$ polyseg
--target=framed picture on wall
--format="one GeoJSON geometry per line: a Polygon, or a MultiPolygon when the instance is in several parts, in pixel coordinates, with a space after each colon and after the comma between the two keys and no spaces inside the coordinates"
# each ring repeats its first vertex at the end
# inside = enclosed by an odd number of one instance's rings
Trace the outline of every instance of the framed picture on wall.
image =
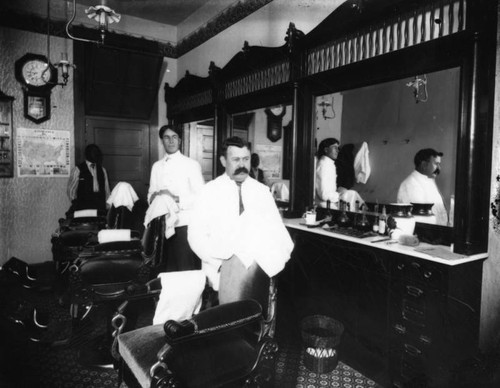
{"type": "Polygon", "coordinates": [[[14,98],[6,95],[0,90],[0,177],[13,177],[13,129],[12,106],[14,98]]]}
{"type": "Polygon", "coordinates": [[[38,124],[44,122],[50,118],[50,92],[42,91],[42,92],[26,90],[24,98],[24,111],[25,117],[38,124]]]}

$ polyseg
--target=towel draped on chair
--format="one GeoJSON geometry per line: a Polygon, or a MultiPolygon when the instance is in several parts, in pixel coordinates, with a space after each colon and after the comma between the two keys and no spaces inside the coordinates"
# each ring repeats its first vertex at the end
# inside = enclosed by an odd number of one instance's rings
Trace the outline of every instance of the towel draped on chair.
{"type": "Polygon", "coordinates": [[[132,211],[135,202],[139,199],[136,193],[130,184],[126,182],[118,182],[113,189],[107,201],[110,206],[114,206],[116,208],[123,206],[127,207],[129,211],[132,211]]]}
{"type": "Polygon", "coordinates": [[[201,270],[193,270],[191,271],[165,272],[158,275],[161,280],[162,288],[153,319],[153,325],[162,324],[169,320],[181,320],[188,319],[200,311],[202,299],[202,295],[206,282],[205,273],[201,270]]]}

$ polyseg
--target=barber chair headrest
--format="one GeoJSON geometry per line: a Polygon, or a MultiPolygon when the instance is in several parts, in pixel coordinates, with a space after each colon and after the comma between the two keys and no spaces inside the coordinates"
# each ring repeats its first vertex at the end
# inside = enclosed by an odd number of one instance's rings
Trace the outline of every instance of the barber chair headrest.
{"type": "Polygon", "coordinates": [[[98,233],[98,241],[100,244],[109,242],[124,241],[130,241],[131,237],[131,229],[108,229],[106,230],[100,230],[98,233]]]}
{"type": "Polygon", "coordinates": [[[98,210],[96,209],[85,209],[83,210],[78,210],[74,211],[73,218],[96,217],[98,216],[98,210]]]}
{"type": "Polygon", "coordinates": [[[142,242],[138,239],[132,239],[128,241],[114,241],[103,243],[98,244],[93,247],[93,251],[97,253],[113,252],[118,251],[142,252],[142,242]]]}

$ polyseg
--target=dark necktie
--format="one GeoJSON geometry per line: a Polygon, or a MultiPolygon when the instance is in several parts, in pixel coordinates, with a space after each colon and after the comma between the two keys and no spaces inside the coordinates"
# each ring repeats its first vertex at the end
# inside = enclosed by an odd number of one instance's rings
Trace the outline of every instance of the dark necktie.
{"type": "Polygon", "coordinates": [[[243,213],[244,209],[244,207],[242,199],[241,188],[242,182],[237,182],[238,191],[239,195],[239,214],[241,215],[243,213]]]}

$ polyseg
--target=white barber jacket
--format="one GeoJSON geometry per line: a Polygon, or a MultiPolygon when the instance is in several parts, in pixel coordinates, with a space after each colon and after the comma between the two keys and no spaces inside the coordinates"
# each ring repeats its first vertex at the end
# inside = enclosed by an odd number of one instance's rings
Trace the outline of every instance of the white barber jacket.
{"type": "Polygon", "coordinates": [[[239,216],[239,194],[237,184],[225,173],[204,186],[193,208],[193,216],[188,226],[188,241],[192,249],[202,261],[202,268],[205,272],[213,288],[218,291],[219,279],[219,271],[222,261],[236,255],[248,269],[255,260],[268,276],[274,276],[282,270],[289,259],[293,248],[293,243],[283,223],[273,198],[268,187],[249,177],[241,184],[241,192],[244,209],[243,213],[239,216]]]}
{"type": "Polygon", "coordinates": [[[315,204],[326,208],[327,201],[330,200],[332,208],[337,208],[337,203],[339,200],[339,194],[337,191],[337,176],[335,162],[327,156],[323,155],[318,161],[316,169],[315,196],[315,204]]]}
{"type": "Polygon", "coordinates": [[[174,195],[179,197],[178,205],[180,210],[178,214],[178,221],[176,226],[184,226],[188,224],[192,208],[194,201],[204,184],[204,180],[202,174],[200,165],[197,161],[185,156],[178,151],[171,155],[167,155],[153,164],[150,180],[150,186],[148,192],[148,203],[153,193],[163,189],[167,189],[174,195]]]}
{"type": "Polygon", "coordinates": [[[430,178],[423,174],[415,170],[400,184],[397,196],[397,202],[402,203],[408,203],[412,202],[417,203],[434,203],[432,210],[436,218],[436,223],[440,225],[448,225],[448,213],[443,201],[442,196],[437,186],[434,178],[430,178]]]}

